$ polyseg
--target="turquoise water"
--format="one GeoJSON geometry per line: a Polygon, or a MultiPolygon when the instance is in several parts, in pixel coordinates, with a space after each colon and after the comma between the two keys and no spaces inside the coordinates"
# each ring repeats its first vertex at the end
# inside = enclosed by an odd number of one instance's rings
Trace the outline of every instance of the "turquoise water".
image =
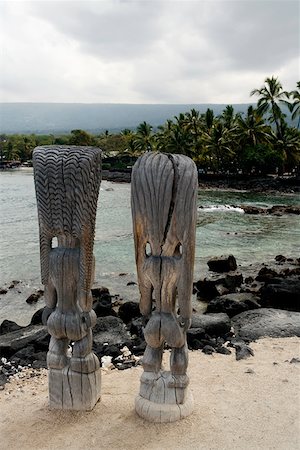
{"type": "MultiPolygon", "coordinates": [[[[227,253],[234,253],[240,266],[271,261],[277,254],[296,257],[300,254],[300,231],[299,216],[287,215],[280,217],[268,215],[247,215],[242,213],[238,207],[242,204],[255,205],[266,207],[278,204],[300,204],[297,194],[275,195],[238,192],[201,190],[198,197],[199,208],[198,213],[195,278],[199,277],[205,266],[207,258],[227,253]]],[[[24,280],[31,287],[40,283],[38,227],[33,178],[31,169],[11,172],[0,172],[0,286],[15,280],[24,280]]],[[[121,281],[120,273],[127,273],[125,280],[135,279],[135,267],[130,205],[130,185],[102,181],[98,207],[94,251],[96,258],[96,279],[117,293],[121,281]]],[[[1,305],[0,301],[0,320],[1,318],[1,305]]]]}

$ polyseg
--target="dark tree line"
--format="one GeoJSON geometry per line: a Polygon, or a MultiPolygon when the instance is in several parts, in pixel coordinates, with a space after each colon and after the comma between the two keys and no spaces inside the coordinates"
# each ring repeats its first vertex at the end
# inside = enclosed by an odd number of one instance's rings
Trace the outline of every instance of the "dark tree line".
{"type": "Polygon", "coordinates": [[[83,130],[73,130],[70,134],[58,136],[50,135],[0,135],[1,160],[31,160],[32,150],[38,145],[60,144],[65,145],[96,145],[103,149],[105,157],[114,157],[115,163],[122,168],[123,161],[133,160],[146,151],[159,151],[184,154],[193,158],[200,170],[218,173],[253,173],[258,174],[292,172],[299,172],[300,160],[300,82],[297,83],[297,88],[290,92],[284,91],[278,78],[271,77],[266,79],[262,87],[251,92],[257,99],[257,106],[249,106],[246,114],[237,113],[231,105],[226,106],[221,115],[215,116],[213,110],[209,109],[203,114],[194,109],[188,112],[182,113],[155,129],[150,124],[143,122],[134,130],[125,129],[119,133],[110,134],[108,130],[100,135],[93,135],[83,130]],[[288,126],[282,106],[285,106],[295,123],[296,127],[288,126]]]}

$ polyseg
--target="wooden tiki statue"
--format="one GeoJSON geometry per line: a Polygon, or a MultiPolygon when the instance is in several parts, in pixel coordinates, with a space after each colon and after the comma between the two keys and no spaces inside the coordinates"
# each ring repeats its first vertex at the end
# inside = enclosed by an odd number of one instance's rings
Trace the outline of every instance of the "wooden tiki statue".
{"type": "Polygon", "coordinates": [[[34,176],[38,211],[40,241],[41,275],[45,290],[46,308],[44,312],[44,319],[51,337],[47,359],[49,371],[49,408],[80,410],[91,410],[100,397],[101,378],[99,360],[92,350],[92,328],[96,320],[92,305],[91,286],[93,282],[94,270],[93,246],[98,195],[101,179],[101,150],[93,147],[61,146],[44,146],[35,148],[33,155],[34,176]],[[53,245],[56,239],[57,246],[53,245]]]}
{"type": "Polygon", "coordinates": [[[198,186],[197,170],[193,161],[187,156],[158,153],[146,153],[137,160],[132,173],[132,209],[135,252],[140,293],[140,311],[148,321],[144,333],[147,345],[142,362],[144,371],[140,382],[140,392],[136,400],[136,411],[142,417],[154,422],[171,422],[191,414],[193,407],[193,399],[187,387],[189,382],[187,374],[188,354],[186,339],[186,332],[190,325],[192,309],[191,302],[195,245],[196,213],[196,202],[198,186]],[[163,371],[161,366],[164,346],[166,342],[171,348],[170,371],[163,371]]]}

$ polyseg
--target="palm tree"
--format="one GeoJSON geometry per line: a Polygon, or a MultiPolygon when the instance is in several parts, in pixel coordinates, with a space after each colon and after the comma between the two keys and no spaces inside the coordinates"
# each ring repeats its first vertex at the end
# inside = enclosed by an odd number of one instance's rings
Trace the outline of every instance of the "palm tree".
{"type": "Polygon", "coordinates": [[[292,114],[292,118],[293,120],[297,118],[295,117],[299,117],[298,119],[297,128],[299,128],[300,126],[300,81],[298,81],[297,84],[297,90],[292,91],[290,92],[290,96],[292,96],[293,100],[294,100],[292,104],[289,104],[289,108],[292,114]]]}
{"type": "Polygon", "coordinates": [[[284,116],[279,106],[279,103],[286,103],[286,99],[290,95],[285,91],[283,91],[282,85],[278,79],[272,76],[271,78],[265,78],[265,84],[260,89],[256,89],[252,90],[250,94],[251,96],[255,95],[259,96],[257,104],[257,109],[259,114],[263,115],[268,112],[271,112],[270,120],[275,123],[278,138],[282,138],[282,130],[283,120],[284,116]]]}
{"type": "Polygon", "coordinates": [[[237,120],[237,134],[240,145],[247,146],[245,145],[255,146],[259,144],[263,144],[267,143],[271,141],[271,131],[270,127],[265,124],[263,118],[253,106],[249,106],[248,108],[246,117],[244,119],[241,115],[237,120]]]}
{"type": "Polygon", "coordinates": [[[232,146],[233,139],[230,131],[225,128],[222,122],[218,121],[211,128],[210,132],[203,133],[202,137],[202,141],[205,148],[203,152],[210,160],[216,172],[219,172],[226,169],[233,157],[234,153],[232,146]]]}
{"type": "Polygon", "coordinates": [[[186,125],[187,129],[191,131],[191,132],[196,138],[200,135],[202,126],[202,120],[199,111],[198,111],[193,108],[189,113],[188,111],[185,115],[186,119],[186,125]]]}
{"type": "Polygon", "coordinates": [[[210,132],[213,126],[215,118],[213,110],[208,108],[206,112],[203,116],[204,124],[204,128],[207,133],[211,133],[210,132]]]}
{"type": "Polygon", "coordinates": [[[220,117],[220,119],[226,128],[230,130],[231,129],[234,127],[235,127],[237,121],[240,116],[240,114],[236,114],[232,105],[227,105],[220,117]]]}
{"type": "Polygon", "coordinates": [[[172,153],[183,154],[191,157],[193,153],[192,136],[190,132],[185,128],[181,127],[175,123],[171,130],[166,139],[164,151],[172,153]]]}
{"type": "Polygon", "coordinates": [[[136,157],[140,156],[141,153],[138,147],[136,139],[136,135],[132,130],[128,129],[125,129],[121,131],[121,135],[124,138],[126,145],[124,152],[125,153],[132,157],[136,158],[136,157]]]}
{"type": "Polygon", "coordinates": [[[144,122],[140,123],[137,128],[136,131],[136,138],[135,136],[136,144],[137,148],[142,152],[151,151],[154,149],[154,136],[152,132],[153,127],[149,124],[144,121],[144,122]]]}
{"type": "Polygon", "coordinates": [[[284,165],[284,171],[291,172],[295,168],[299,168],[300,160],[300,131],[295,128],[289,128],[286,124],[283,126],[283,130],[282,139],[274,139],[274,147],[277,151],[283,155],[284,165]]]}
{"type": "Polygon", "coordinates": [[[242,169],[243,171],[250,172],[254,169],[257,171],[263,168],[266,156],[270,154],[271,148],[270,142],[273,140],[274,135],[270,126],[265,124],[263,118],[253,106],[249,106],[246,117],[240,116],[237,121],[236,134],[236,138],[238,145],[238,150],[236,156],[237,157],[236,161],[237,167],[242,169]]]}

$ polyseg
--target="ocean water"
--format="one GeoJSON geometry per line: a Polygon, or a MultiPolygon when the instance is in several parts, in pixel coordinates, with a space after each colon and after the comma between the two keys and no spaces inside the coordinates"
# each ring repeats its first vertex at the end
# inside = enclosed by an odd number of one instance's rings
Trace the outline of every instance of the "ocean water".
{"type": "MultiPolygon", "coordinates": [[[[267,207],[280,204],[300,204],[297,194],[286,194],[276,195],[240,192],[201,190],[198,195],[198,212],[195,269],[195,279],[198,279],[205,269],[207,258],[228,253],[234,254],[241,268],[272,260],[278,254],[299,258],[300,248],[300,229],[299,216],[293,215],[278,216],[244,214],[239,205],[243,204],[267,207]]],[[[7,286],[14,280],[21,280],[20,285],[4,296],[0,296],[0,322],[5,318],[17,318],[25,323],[28,319],[27,304],[24,305],[24,293],[30,292],[40,285],[38,226],[36,205],[32,169],[0,173],[0,286],[7,286]]],[[[114,293],[118,293],[129,300],[138,297],[137,287],[126,287],[128,281],[136,280],[130,204],[130,184],[121,184],[102,181],[98,205],[94,250],[96,261],[95,281],[106,286],[114,293]]],[[[35,310],[34,306],[29,309],[30,314],[35,310]]]]}

